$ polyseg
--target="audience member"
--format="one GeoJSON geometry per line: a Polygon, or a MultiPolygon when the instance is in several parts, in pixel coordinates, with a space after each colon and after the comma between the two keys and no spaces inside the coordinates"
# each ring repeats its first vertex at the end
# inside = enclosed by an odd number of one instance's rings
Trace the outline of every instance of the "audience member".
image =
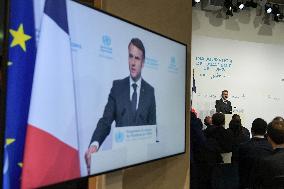
{"type": "Polygon", "coordinates": [[[239,145],[239,150],[235,154],[233,150],[233,154],[232,158],[237,164],[238,162],[239,172],[239,188],[241,189],[249,187],[249,181],[250,175],[254,162],[259,158],[261,158],[271,154],[272,150],[272,146],[268,142],[264,136],[266,132],[267,128],[267,124],[266,121],[260,118],[258,118],[253,121],[251,129],[252,137],[248,142],[243,143],[239,145]]]}
{"type": "Polygon", "coordinates": [[[239,120],[234,120],[232,119],[229,124],[229,126],[228,130],[232,135],[235,139],[235,143],[240,144],[240,143],[248,141],[250,139],[250,135],[246,134],[249,133],[248,129],[244,128],[241,124],[241,121],[239,120]]]}
{"type": "Polygon", "coordinates": [[[284,118],[280,116],[278,116],[276,117],[271,121],[284,121],[284,118]]]}
{"type": "Polygon", "coordinates": [[[233,114],[232,119],[233,120],[241,120],[240,115],[236,114],[233,114]]]}
{"type": "Polygon", "coordinates": [[[203,133],[202,128],[203,125],[201,120],[198,117],[197,119],[196,113],[192,112],[191,111],[190,134],[190,150],[191,162],[194,162],[194,160],[199,157],[195,157],[198,156],[200,149],[204,148],[204,147],[206,143],[206,139],[203,133]]]}
{"type": "Polygon", "coordinates": [[[220,153],[231,152],[232,148],[232,138],[229,132],[224,128],[225,120],[225,115],[222,113],[215,113],[212,117],[212,126],[208,127],[204,130],[205,135],[208,141],[209,145],[220,153]]]}
{"type": "Polygon", "coordinates": [[[241,119],[239,115],[238,114],[234,114],[232,117],[232,120],[239,120],[241,124],[241,129],[243,134],[247,136],[249,137],[247,138],[250,138],[250,134],[249,130],[245,127],[243,127],[241,119]]]}
{"type": "Polygon", "coordinates": [[[232,119],[229,124],[229,128],[227,130],[230,134],[232,137],[232,152],[233,154],[231,160],[233,163],[237,161],[235,159],[237,158],[236,155],[238,151],[239,147],[240,144],[246,142],[250,140],[250,138],[247,134],[247,129],[244,129],[241,124],[241,120],[239,119],[232,119]]]}
{"type": "Polygon", "coordinates": [[[252,171],[251,176],[252,187],[255,188],[276,188],[276,183],[274,179],[278,176],[284,175],[284,121],[273,121],[268,125],[267,134],[269,143],[271,143],[273,150],[273,152],[269,155],[257,161],[252,171]]]}
{"type": "Polygon", "coordinates": [[[206,116],[204,119],[204,125],[207,127],[212,125],[212,117],[210,116],[206,116]]]}
{"type": "Polygon", "coordinates": [[[211,137],[204,139],[204,136],[201,127],[202,124],[200,119],[197,118],[195,114],[191,114],[191,153],[192,151],[191,160],[191,188],[196,189],[194,188],[201,189],[210,189],[212,185],[211,181],[213,168],[214,169],[217,163],[221,163],[223,162],[221,154],[220,154],[223,148],[223,145],[219,145],[218,141],[225,140],[230,140],[226,138],[226,131],[223,126],[224,124],[224,114],[220,113],[213,116],[212,120],[213,124],[206,130],[210,130],[210,134],[215,135],[215,133],[217,138],[211,137]],[[213,129],[211,134],[211,127],[216,129],[213,129]]]}
{"type": "Polygon", "coordinates": [[[190,173],[191,187],[193,189],[199,189],[206,188],[210,189],[211,185],[211,173],[214,166],[217,160],[215,160],[216,156],[215,157],[214,152],[210,151],[210,149],[207,144],[207,142],[202,130],[202,121],[198,118],[194,112],[191,112],[190,133],[190,167],[191,175],[190,173]]]}

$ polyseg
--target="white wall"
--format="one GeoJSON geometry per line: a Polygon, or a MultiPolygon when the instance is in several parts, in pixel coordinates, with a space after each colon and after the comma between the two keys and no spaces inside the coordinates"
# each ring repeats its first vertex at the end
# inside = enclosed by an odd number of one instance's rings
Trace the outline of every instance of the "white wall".
{"type": "Polygon", "coordinates": [[[229,89],[231,100],[236,113],[244,114],[244,121],[243,125],[250,129],[253,119],[257,117],[262,117],[268,122],[275,116],[284,116],[284,112],[282,108],[284,104],[284,80],[284,71],[283,55],[284,49],[284,23],[277,23],[271,20],[269,25],[262,23],[263,16],[256,16],[257,9],[246,10],[235,14],[227,20],[225,14],[202,11],[198,8],[193,8],[192,23],[193,34],[192,41],[192,67],[195,71],[195,77],[197,88],[197,93],[193,95],[193,104],[203,120],[205,115],[212,114],[214,111],[215,100],[220,98],[220,94],[223,89],[229,89]],[[216,71],[216,67],[212,66],[208,69],[203,65],[212,62],[219,62],[219,68],[225,64],[220,61],[199,60],[203,58],[214,58],[226,59],[229,66],[222,71],[216,71]],[[222,77],[210,79],[218,74],[222,77]],[[199,66],[198,62],[202,62],[204,64],[199,66]]]}
{"type": "Polygon", "coordinates": [[[233,112],[242,115],[243,125],[250,128],[252,122],[255,118],[260,117],[268,121],[272,120],[276,115],[284,116],[284,80],[284,66],[283,62],[284,58],[284,45],[267,44],[241,41],[226,39],[222,39],[200,36],[193,36],[192,42],[193,46],[192,51],[192,64],[195,74],[197,93],[192,95],[193,101],[193,107],[197,110],[201,118],[213,113],[215,109],[215,100],[220,99],[221,91],[225,89],[229,90],[229,98],[232,103],[233,108],[233,112]]]}

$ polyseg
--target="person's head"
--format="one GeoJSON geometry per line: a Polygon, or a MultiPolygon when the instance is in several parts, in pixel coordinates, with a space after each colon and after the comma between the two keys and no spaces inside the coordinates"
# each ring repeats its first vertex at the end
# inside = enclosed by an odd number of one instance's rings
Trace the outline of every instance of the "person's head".
{"type": "Polygon", "coordinates": [[[236,114],[233,114],[231,121],[236,121],[240,123],[241,125],[241,120],[240,115],[236,114]]]}
{"type": "Polygon", "coordinates": [[[214,115],[213,113],[212,120],[212,124],[216,126],[223,126],[225,123],[225,115],[222,113],[215,113],[214,115]]]}
{"type": "Polygon", "coordinates": [[[267,128],[267,122],[264,120],[260,118],[256,118],[252,123],[251,132],[253,136],[258,135],[264,136],[266,132],[267,128]]]}
{"type": "Polygon", "coordinates": [[[204,123],[207,127],[208,126],[212,125],[212,117],[210,116],[206,116],[204,119],[204,123]]]}
{"type": "Polygon", "coordinates": [[[284,118],[280,116],[278,116],[276,117],[271,121],[284,121],[284,118]]]}
{"type": "Polygon", "coordinates": [[[271,144],[273,148],[274,148],[280,145],[283,146],[284,146],[284,121],[273,121],[269,123],[268,126],[267,130],[268,140],[271,144]]]}
{"type": "Polygon", "coordinates": [[[194,109],[191,109],[191,110],[190,114],[191,112],[190,116],[191,114],[191,119],[197,119],[197,114],[194,109]]]}
{"type": "Polygon", "coordinates": [[[240,116],[238,114],[234,114],[232,117],[232,120],[241,120],[240,116]]]}
{"type": "Polygon", "coordinates": [[[225,100],[229,99],[228,98],[228,90],[223,90],[222,93],[222,98],[225,100]]]}
{"type": "Polygon", "coordinates": [[[131,78],[135,81],[137,81],[141,76],[142,69],[144,65],[145,55],[145,49],[143,44],[141,40],[137,38],[132,38],[128,46],[128,57],[129,69],[131,78]]]}
{"type": "Polygon", "coordinates": [[[232,131],[234,135],[235,136],[239,136],[241,132],[242,128],[241,122],[240,119],[232,119],[229,124],[229,127],[232,131]]]}

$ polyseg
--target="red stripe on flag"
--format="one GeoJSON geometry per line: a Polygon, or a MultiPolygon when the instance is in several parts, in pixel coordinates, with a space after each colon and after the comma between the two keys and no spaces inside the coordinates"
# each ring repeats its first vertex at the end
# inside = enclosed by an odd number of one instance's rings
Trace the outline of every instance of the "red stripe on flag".
{"type": "Polygon", "coordinates": [[[38,187],[52,184],[76,178],[80,177],[80,171],[78,150],[75,149],[59,140],[53,136],[46,132],[31,125],[28,125],[24,158],[23,172],[22,179],[22,189],[30,188],[34,188],[38,187]]]}

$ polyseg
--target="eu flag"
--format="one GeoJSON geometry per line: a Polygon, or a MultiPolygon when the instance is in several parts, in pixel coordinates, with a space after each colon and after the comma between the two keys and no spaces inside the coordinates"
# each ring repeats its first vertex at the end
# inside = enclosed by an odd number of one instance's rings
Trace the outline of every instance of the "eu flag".
{"type": "Polygon", "coordinates": [[[15,189],[20,188],[20,180],[22,169],[23,155],[27,123],[30,99],[33,76],[36,51],[35,38],[35,33],[33,5],[33,0],[11,0],[10,3],[9,28],[9,47],[7,75],[6,121],[5,136],[5,149],[4,151],[5,155],[3,175],[3,188],[6,189],[10,188],[15,189]]]}

